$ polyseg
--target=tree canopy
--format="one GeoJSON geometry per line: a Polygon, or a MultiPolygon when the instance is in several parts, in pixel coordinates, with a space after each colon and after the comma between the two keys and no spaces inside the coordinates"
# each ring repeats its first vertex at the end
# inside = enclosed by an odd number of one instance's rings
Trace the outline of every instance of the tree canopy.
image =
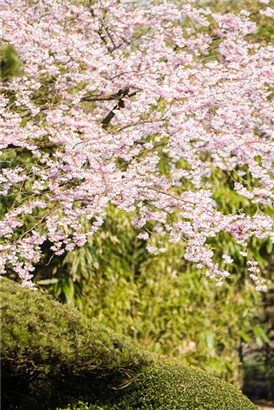
{"type": "MultiPolygon", "coordinates": [[[[3,79],[1,101],[2,194],[8,209],[1,223],[1,271],[12,268],[26,286],[31,286],[32,270],[41,258],[44,242],[50,243],[54,254],[61,255],[85,243],[102,225],[109,203],[134,215],[134,224],[140,231],[138,237],[145,241],[154,233],[166,235],[173,244],[182,241],[186,244],[184,258],[193,262],[219,284],[230,275],[231,256],[227,254],[217,257],[210,240],[222,231],[229,235],[241,246],[240,252],[247,260],[247,269],[258,290],[266,289],[257,265],[249,251],[249,239],[273,239],[273,155],[274,151],[273,116],[273,46],[253,39],[257,28],[249,11],[243,10],[237,14],[212,12],[209,8],[197,8],[191,1],[184,5],[177,2],[145,3],[141,7],[119,1],[36,1],[21,0],[14,2],[4,1],[4,22],[3,41],[13,47],[22,62],[22,75],[3,79]],[[225,211],[217,199],[211,173],[217,169],[235,194],[246,199],[251,206],[249,214],[240,208],[233,212],[225,211]]],[[[263,0],[259,14],[270,19],[274,12],[263,0]]],[[[164,252],[160,242],[146,248],[152,253],[164,252]]]]}

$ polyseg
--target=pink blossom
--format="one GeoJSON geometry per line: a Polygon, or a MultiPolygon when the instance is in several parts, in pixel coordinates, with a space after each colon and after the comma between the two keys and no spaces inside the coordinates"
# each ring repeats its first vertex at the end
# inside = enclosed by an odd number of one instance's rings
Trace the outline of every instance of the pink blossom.
{"type": "MultiPolygon", "coordinates": [[[[161,4],[149,4],[145,7],[117,1],[94,2],[92,8],[65,0],[50,3],[46,0],[32,3],[25,0],[4,1],[3,19],[5,28],[2,37],[16,49],[24,65],[24,75],[1,85],[3,92],[0,99],[0,150],[7,153],[11,148],[18,156],[23,148],[35,161],[27,167],[5,164],[0,178],[2,195],[22,193],[22,202],[15,201],[1,222],[2,237],[0,266],[3,273],[9,263],[25,285],[31,283],[32,273],[41,257],[41,246],[45,240],[49,241],[53,252],[60,255],[84,244],[103,224],[108,203],[134,214],[134,225],[145,230],[137,236],[145,240],[150,239],[145,227],[152,222],[155,227],[152,236],[167,235],[171,242],[184,242],[186,246],[185,258],[195,263],[220,285],[230,274],[219,266],[232,263],[230,256],[224,254],[217,264],[210,240],[221,232],[229,233],[243,248],[242,255],[247,257],[249,240],[254,236],[261,240],[274,237],[273,218],[267,210],[274,202],[273,156],[274,152],[273,105],[269,100],[274,85],[273,46],[253,42],[248,35],[257,31],[252,16],[244,10],[237,15],[230,13],[212,13],[209,8],[196,8],[193,1],[183,5],[168,1],[161,4]],[[260,212],[248,216],[242,210],[228,215],[216,199],[211,177],[215,171],[229,175],[237,175],[233,189],[260,212]],[[32,96],[43,89],[45,79],[52,79],[42,107],[32,96]],[[26,218],[37,214],[38,209],[39,217],[30,229],[26,228],[26,218]],[[15,103],[9,99],[9,95],[16,95],[15,103]],[[208,54],[213,47],[215,54],[208,54]],[[18,239],[18,227],[22,233],[18,239]]],[[[148,246],[149,252],[164,252],[165,248],[158,244],[148,246]]],[[[250,274],[259,277],[256,265],[249,267],[250,274]]],[[[256,288],[263,289],[265,285],[253,277],[256,288]]],[[[260,13],[269,16],[273,13],[269,6],[260,13]]]]}

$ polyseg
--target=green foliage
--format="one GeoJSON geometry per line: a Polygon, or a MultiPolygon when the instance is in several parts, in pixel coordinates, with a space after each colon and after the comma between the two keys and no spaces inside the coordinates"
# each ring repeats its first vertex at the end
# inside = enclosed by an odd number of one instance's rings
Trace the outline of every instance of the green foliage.
{"type": "Polygon", "coordinates": [[[102,397],[103,406],[95,407],[93,404],[90,408],[87,404],[81,403],[65,409],[82,410],[138,410],[203,410],[207,409],[218,410],[255,410],[256,408],[241,392],[237,390],[232,386],[205,373],[188,367],[165,363],[159,363],[150,367],[138,375],[135,381],[129,386],[123,389],[117,390],[110,395],[109,393],[102,397]]]}
{"type": "MultiPolygon", "coordinates": [[[[89,317],[96,317],[98,321],[118,332],[129,335],[136,340],[145,348],[156,353],[175,357],[183,361],[203,368],[229,381],[239,385],[241,381],[241,366],[238,351],[242,340],[250,342],[253,338],[252,319],[258,308],[261,296],[254,288],[245,270],[246,259],[236,254],[239,250],[229,236],[221,235],[215,239],[214,245],[217,251],[229,253],[235,260],[231,267],[232,272],[231,279],[220,288],[183,259],[184,251],[184,244],[170,244],[167,238],[157,237],[165,251],[156,255],[149,255],[146,249],[147,242],[137,239],[137,231],[133,229],[128,215],[114,208],[110,208],[103,229],[91,239],[89,244],[66,255],[62,267],[48,272],[37,276],[37,281],[47,277],[59,282],[45,286],[64,302],[77,305],[89,317]]],[[[254,249],[267,266],[266,249],[256,242],[254,249]]],[[[234,206],[233,200],[230,206],[234,206]]]]}
{"type": "Polygon", "coordinates": [[[190,368],[177,365],[161,364],[156,364],[148,369],[139,376],[137,381],[124,391],[117,391],[114,395],[113,403],[109,408],[120,410],[129,410],[134,409],[151,410],[155,409],[164,410],[200,410],[204,409],[233,410],[251,410],[256,408],[251,402],[232,386],[215,378],[205,373],[190,368]]]}
{"type": "MultiPolygon", "coordinates": [[[[260,41],[269,43],[274,41],[274,31],[273,20],[271,17],[263,16],[258,12],[267,6],[262,4],[261,4],[259,0],[197,0],[197,3],[204,7],[209,6],[212,11],[223,13],[227,12],[238,13],[244,9],[251,13],[251,19],[257,23],[258,29],[256,33],[252,35],[258,43],[260,41]]],[[[269,7],[273,6],[273,0],[270,0],[269,7]]]]}
{"type": "Polygon", "coordinates": [[[104,407],[97,405],[90,405],[81,401],[80,401],[76,404],[68,405],[65,409],[61,409],[59,408],[56,410],[105,410],[106,407],[104,405],[104,407]]]}
{"type": "Polygon", "coordinates": [[[44,294],[23,288],[19,285],[2,277],[1,282],[1,305],[2,309],[1,334],[2,376],[3,390],[8,399],[22,402],[26,401],[26,408],[31,408],[31,404],[35,406],[35,396],[47,392],[47,397],[55,396],[62,392],[72,392],[75,387],[76,379],[79,384],[77,392],[88,383],[98,384],[97,378],[104,376],[114,383],[119,383],[128,378],[143,366],[147,364],[152,360],[150,356],[140,350],[124,337],[119,337],[104,327],[82,317],[77,310],[54,301],[44,294]]]}
{"type": "Polygon", "coordinates": [[[19,59],[17,54],[13,47],[8,44],[2,42],[0,45],[0,63],[1,67],[0,72],[0,79],[4,81],[8,81],[9,80],[13,77],[22,75],[22,64],[19,59]]]}

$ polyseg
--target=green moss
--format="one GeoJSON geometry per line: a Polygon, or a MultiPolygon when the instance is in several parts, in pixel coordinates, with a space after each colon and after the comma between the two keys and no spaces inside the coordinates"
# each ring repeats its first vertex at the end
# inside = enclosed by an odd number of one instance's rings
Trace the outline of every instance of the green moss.
{"type": "Polygon", "coordinates": [[[195,369],[174,364],[162,363],[155,364],[137,376],[130,386],[111,392],[105,391],[98,406],[92,405],[89,408],[87,404],[81,403],[65,409],[80,410],[163,410],[255,410],[256,408],[243,394],[232,386],[204,372],[199,371],[195,369]]]}
{"type": "Polygon", "coordinates": [[[3,387],[7,400],[11,400],[30,403],[32,397],[42,394],[48,396],[45,400],[53,401],[60,396],[79,394],[79,392],[91,391],[97,388],[101,378],[108,378],[109,383],[118,384],[130,377],[143,366],[151,362],[151,357],[137,348],[132,342],[125,338],[118,336],[104,327],[82,317],[76,309],[62,305],[40,292],[23,288],[17,283],[1,278],[1,302],[2,310],[1,333],[2,377],[3,387]]]}
{"type": "Polygon", "coordinates": [[[138,379],[128,388],[123,390],[117,391],[113,403],[110,407],[114,410],[128,410],[132,409],[149,410],[200,410],[204,409],[219,410],[252,410],[256,407],[239,391],[232,386],[206,373],[191,368],[178,365],[166,364],[154,364],[147,370],[139,375],[138,379]]]}

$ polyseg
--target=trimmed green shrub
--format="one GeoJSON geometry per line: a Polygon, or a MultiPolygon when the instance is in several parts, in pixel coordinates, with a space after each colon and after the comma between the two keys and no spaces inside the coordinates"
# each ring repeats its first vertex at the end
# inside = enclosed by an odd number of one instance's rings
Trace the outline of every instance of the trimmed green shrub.
{"type": "Polygon", "coordinates": [[[200,410],[204,409],[219,410],[251,410],[256,408],[243,394],[231,385],[205,372],[199,371],[195,369],[174,364],[161,363],[154,365],[139,375],[137,380],[128,389],[116,391],[112,402],[108,409],[119,410],[129,410],[133,409],[148,410],[200,410]]]}
{"type": "Polygon", "coordinates": [[[131,342],[127,338],[119,337],[104,327],[82,317],[76,309],[61,304],[38,291],[27,289],[7,279],[1,278],[1,304],[2,308],[1,335],[2,384],[4,393],[3,400],[25,403],[28,409],[33,404],[35,409],[35,397],[41,394],[45,395],[45,403],[53,401],[64,395],[77,395],[86,389],[90,391],[98,387],[101,377],[108,378],[108,383],[118,384],[132,376],[138,370],[152,360],[150,355],[140,350],[131,342]]]}
{"type": "Polygon", "coordinates": [[[174,364],[161,363],[153,365],[137,376],[136,380],[132,384],[126,388],[114,391],[113,393],[106,392],[102,395],[101,402],[101,406],[97,407],[93,405],[89,406],[83,403],[69,407],[66,410],[136,410],[201,410],[205,409],[209,410],[253,410],[257,408],[239,391],[231,385],[216,378],[205,372],[199,371],[195,369],[174,364]]]}

